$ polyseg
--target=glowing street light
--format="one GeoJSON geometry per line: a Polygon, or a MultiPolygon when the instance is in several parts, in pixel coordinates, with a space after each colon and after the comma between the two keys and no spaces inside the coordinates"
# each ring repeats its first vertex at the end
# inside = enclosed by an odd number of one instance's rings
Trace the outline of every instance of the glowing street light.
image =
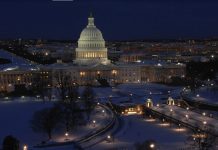
{"type": "Polygon", "coordinates": [[[69,137],[69,133],[67,131],[65,134],[66,139],[65,137],[65,140],[69,140],[68,137],[69,137]]]}
{"type": "Polygon", "coordinates": [[[94,121],[93,119],[93,127],[95,127],[96,123],[95,119],[94,121]]]}
{"type": "Polygon", "coordinates": [[[203,124],[206,125],[208,123],[205,121],[203,121],[203,124]]]}
{"type": "Polygon", "coordinates": [[[204,112],[201,114],[204,116],[207,114],[204,112]]]}
{"type": "Polygon", "coordinates": [[[102,110],[103,116],[105,115],[105,110],[102,110]]]}
{"type": "Polygon", "coordinates": [[[67,138],[69,136],[68,132],[66,132],[65,135],[67,138]]]}
{"type": "Polygon", "coordinates": [[[28,150],[28,149],[27,145],[24,145],[23,148],[23,150],[28,150]]]}
{"type": "Polygon", "coordinates": [[[155,146],[152,142],[152,144],[150,144],[150,148],[152,149],[156,147],[155,146]]]}
{"type": "Polygon", "coordinates": [[[107,138],[108,143],[109,142],[113,142],[113,139],[111,135],[108,135],[107,138]]]}
{"type": "Polygon", "coordinates": [[[189,110],[189,107],[187,107],[186,110],[189,110]]]}

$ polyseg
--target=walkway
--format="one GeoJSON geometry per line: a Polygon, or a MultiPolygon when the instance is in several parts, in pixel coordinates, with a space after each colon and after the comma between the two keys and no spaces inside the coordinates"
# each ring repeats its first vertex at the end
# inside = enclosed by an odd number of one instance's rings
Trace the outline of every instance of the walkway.
{"type": "Polygon", "coordinates": [[[194,128],[198,128],[202,130],[211,129],[213,129],[213,134],[216,136],[218,136],[218,128],[217,130],[218,124],[218,120],[214,118],[207,116],[207,114],[200,114],[192,111],[188,109],[186,109],[176,106],[172,106],[163,104],[163,105],[158,106],[154,106],[151,108],[146,108],[147,110],[151,110],[153,114],[154,113],[158,115],[173,121],[183,124],[188,127],[194,129],[194,128]]]}

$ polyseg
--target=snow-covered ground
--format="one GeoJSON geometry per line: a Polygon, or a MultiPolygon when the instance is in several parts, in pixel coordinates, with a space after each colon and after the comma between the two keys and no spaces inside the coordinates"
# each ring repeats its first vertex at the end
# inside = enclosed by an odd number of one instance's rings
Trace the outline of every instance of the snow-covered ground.
{"type": "Polygon", "coordinates": [[[213,103],[218,105],[218,87],[216,86],[211,86],[213,87],[209,86],[211,87],[202,87],[194,92],[188,94],[189,97],[195,100],[196,100],[208,103],[213,103]]]}
{"type": "Polygon", "coordinates": [[[169,94],[173,97],[180,97],[180,92],[182,88],[183,87],[174,87],[163,85],[151,83],[147,83],[145,84],[122,84],[116,87],[112,88],[108,87],[109,88],[94,88],[94,90],[99,98],[100,101],[105,102],[111,97],[111,99],[116,101],[118,99],[127,99],[131,95],[133,102],[140,103],[144,103],[148,97],[151,97],[152,98],[154,103],[158,103],[165,102],[168,97],[168,93],[169,94]]]}
{"type": "MultiPolygon", "coordinates": [[[[53,106],[53,102],[33,101],[29,100],[18,99],[20,100],[10,101],[0,101],[0,121],[1,119],[0,128],[0,143],[2,142],[5,136],[10,135],[11,135],[17,138],[21,143],[21,145],[26,144],[30,146],[31,147],[38,144],[47,139],[47,135],[33,132],[30,126],[30,121],[33,115],[33,113],[44,108],[50,107],[53,106]]],[[[108,112],[106,110],[101,107],[97,107],[91,116],[90,124],[89,122],[86,126],[80,126],[75,130],[69,133],[68,140],[74,140],[79,139],[84,136],[97,130],[102,128],[102,126],[107,124],[110,120],[110,116],[108,116],[108,112]],[[94,125],[93,120],[95,120],[95,124],[94,125]],[[105,110],[103,114],[102,110],[105,110]]],[[[53,136],[53,140],[58,142],[62,142],[66,140],[65,133],[64,131],[56,131],[53,136]]],[[[71,150],[72,150],[72,146],[70,146],[71,150]]]]}
{"type": "Polygon", "coordinates": [[[47,107],[51,107],[53,103],[39,101],[41,102],[31,101],[14,101],[12,102],[0,102],[0,121],[0,141],[2,142],[4,137],[8,135],[12,135],[19,139],[21,143],[35,144],[43,139],[44,135],[39,134],[35,134],[30,127],[30,119],[31,119],[34,112],[47,107]]]}
{"type": "Polygon", "coordinates": [[[183,145],[187,138],[187,133],[189,132],[185,129],[178,131],[176,126],[166,126],[162,125],[159,121],[151,119],[143,119],[142,117],[138,116],[122,116],[123,124],[124,124],[122,128],[118,133],[114,135],[114,142],[103,141],[103,142],[99,144],[89,148],[91,150],[100,150],[105,149],[103,150],[112,149],[117,149],[121,148],[125,149],[134,149],[134,144],[137,142],[142,142],[146,140],[151,140],[151,139],[157,142],[159,147],[162,149],[168,150],[170,150],[165,147],[170,147],[175,150],[179,147],[184,147],[183,145]]]}
{"type": "MultiPolygon", "coordinates": [[[[181,133],[171,128],[160,125],[160,123],[142,119],[137,116],[122,116],[123,124],[122,128],[116,133],[114,137],[115,141],[112,143],[103,142],[91,148],[92,149],[98,150],[116,147],[133,147],[134,143],[139,142],[150,139],[153,139],[163,147],[166,145],[174,145],[174,147],[183,144],[187,137],[186,132],[181,133]]],[[[32,101],[22,100],[11,102],[0,102],[0,117],[1,121],[0,126],[0,141],[2,141],[5,136],[11,134],[20,139],[21,143],[26,143],[29,145],[34,145],[39,143],[44,140],[46,136],[41,134],[37,134],[32,131],[29,125],[29,121],[31,118],[34,112],[43,108],[52,106],[53,102],[32,101]]],[[[97,99],[103,102],[103,103],[107,101],[110,96],[115,100],[124,98],[128,98],[131,93],[132,95],[132,100],[143,104],[148,97],[152,97],[154,102],[163,102],[162,98],[167,98],[168,94],[168,91],[170,91],[171,96],[175,97],[179,96],[179,93],[182,87],[171,87],[163,85],[155,84],[147,83],[149,84],[126,84],[120,85],[114,88],[109,87],[107,88],[93,88],[98,98],[97,99]]],[[[75,139],[87,134],[91,132],[93,128],[97,128],[98,128],[98,123],[102,122],[103,119],[107,120],[107,117],[102,115],[101,111],[97,112],[95,118],[97,123],[95,127],[93,125],[89,125],[86,127],[80,127],[77,131],[71,132],[69,138],[71,139],[75,139]]],[[[65,141],[64,132],[59,132],[58,134],[54,135],[54,139],[58,141],[65,141]]],[[[72,150],[72,145],[67,146],[54,148],[47,148],[44,150],[72,150]]],[[[79,90],[82,91],[83,87],[79,90]]]]}

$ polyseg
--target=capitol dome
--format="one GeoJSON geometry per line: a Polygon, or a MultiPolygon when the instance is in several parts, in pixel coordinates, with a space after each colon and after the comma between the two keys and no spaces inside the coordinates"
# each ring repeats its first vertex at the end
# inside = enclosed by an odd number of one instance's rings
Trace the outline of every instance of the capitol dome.
{"type": "Polygon", "coordinates": [[[105,46],[105,41],[100,30],[95,26],[94,21],[92,14],[91,14],[88,19],[88,25],[82,31],[80,35],[80,37],[78,41],[78,48],[76,48],[76,62],[79,63],[85,63],[98,62],[96,63],[108,62],[107,55],[107,49],[105,46]]]}

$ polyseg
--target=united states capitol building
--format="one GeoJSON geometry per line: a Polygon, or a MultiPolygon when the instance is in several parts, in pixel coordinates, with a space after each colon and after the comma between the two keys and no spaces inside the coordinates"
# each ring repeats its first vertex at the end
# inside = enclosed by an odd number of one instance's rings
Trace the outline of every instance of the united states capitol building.
{"type": "Polygon", "coordinates": [[[162,63],[154,64],[132,63],[117,62],[112,64],[108,58],[108,51],[105,45],[105,41],[103,37],[102,33],[96,26],[94,22],[94,18],[91,14],[88,19],[88,24],[82,31],[79,38],[78,42],[78,46],[75,51],[76,51],[76,58],[73,63],[63,63],[60,59],[57,63],[49,65],[41,65],[37,66],[37,69],[33,69],[27,68],[23,69],[22,67],[14,69],[5,69],[0,71],[0,77],[1,91],[6,90],[10,87],[14,85],[19,84],[31,85],[36,75],[42,75],[46,77],[51,80],[51,85],[55,87],[57,83],[54,76],[59,72],[64,72],[64,74],[71,76],[72,80],[80,85],[85,85],[89,84],[94,85],[99,85],[99,80],[104,79],[109,85],[113,85],[123,83],[134,83],[157,82],[161,82],[165,83],[170,82],[171,77],[176,76],[180,77],[185,76],[185,65],[179,64],[160,64],[162,63]]]}

